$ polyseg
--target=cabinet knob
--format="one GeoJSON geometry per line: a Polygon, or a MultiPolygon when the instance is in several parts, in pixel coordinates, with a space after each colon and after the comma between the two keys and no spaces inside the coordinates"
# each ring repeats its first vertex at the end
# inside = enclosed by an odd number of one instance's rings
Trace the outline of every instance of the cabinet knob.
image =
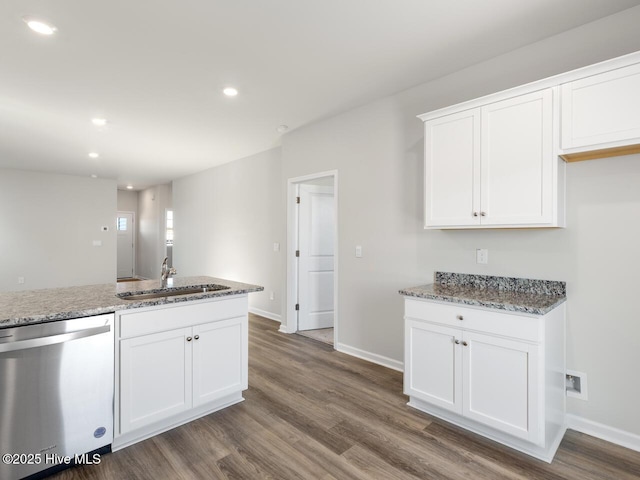
{"type": "Polygon", "coordinates": [[[196,340],[198,340],[200,338],[199,335],[195,335],[194,338],[196,340]]]}
{"type": "Polygon", "coordinates": [[[185,339],[189,342],[192,340],[192,336],[191,338],[190,336],[185,339]]]}
{"type": "Polygon", "coordinates": [[[464,346],[468,346],[468,343],[465,341],[463,341],[462,344],[464,346]]]}
{"type": "Polygon", "coordinates": [[[485,217],[486,216],[486,212],[482,212],[479,214],[483,217],[485,217]]]}
{"type": "Polygon", "coordinates": [[[478,212],[473,212],[473,216],[476,217],[478,216],[478,212]]]}
{"type": "Polygon", "coordinates": [[[461,343],[460,342],[458,339],[454,339],[454,343],[457,345],[461,343]]]}
{"type": "Polygon", "coordinates": [[[460,321],[464,320],[464,317],[462,315],[458,315],[456,316],[457,320],[461,320],[460,321]]]}

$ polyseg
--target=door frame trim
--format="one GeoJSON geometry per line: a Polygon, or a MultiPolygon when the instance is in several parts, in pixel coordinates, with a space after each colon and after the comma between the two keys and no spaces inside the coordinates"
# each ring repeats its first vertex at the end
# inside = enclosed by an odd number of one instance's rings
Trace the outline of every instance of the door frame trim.
{"type": "Polygon", "coordinates": [[[298,209],[295,199],[298,192],[298,186],[303,183],[327,177],[333,177],[335,222],[334,243],[334,350],[338,344],[339,332],[339,311],[338,307],[339,265],[338,254],[339,248],[339,217],[338,200],[339,194],[337,170],[326,171],[288,179],[287,184],[287,246],[286,251],[287,255],[286,266],[287,266],[285,312],[284,320],[281,324],[279,331],[290,334],[296,332],[298,319],[295,307],[298,296],[298,264],[295,254],[298,243],[298,209]]]}

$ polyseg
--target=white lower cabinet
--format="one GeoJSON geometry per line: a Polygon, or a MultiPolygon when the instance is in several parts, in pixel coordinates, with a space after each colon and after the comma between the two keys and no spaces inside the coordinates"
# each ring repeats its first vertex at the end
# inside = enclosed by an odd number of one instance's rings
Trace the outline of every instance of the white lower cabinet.
{"type": "Polygon", "coordinates": [[[544,316],[527,316],[414,299],[405,298],[405,358],[404,391],[410,398],[409,405],[444,419],[546,461],[551,461],[565,431],[564,362],[564,304],[544,316]]]}
{"type": "Polygon", "coordinates": [[[190,408],[192,403],[192,372],[191,349],[186,340],[191,329],[180,329],[122,340],[120,345],[120,433],[126,433],[183,412],[190,408]]]}
{"type": "Polygon", "coordinates": [[[119,337],[116,343],[116,433],[113,445],[116,450],[242,400],[242,391],[248,387],[248,345],[247,304],[246,297],[149,308],[140,311],[120,314],[115,334],[119,337]]]}

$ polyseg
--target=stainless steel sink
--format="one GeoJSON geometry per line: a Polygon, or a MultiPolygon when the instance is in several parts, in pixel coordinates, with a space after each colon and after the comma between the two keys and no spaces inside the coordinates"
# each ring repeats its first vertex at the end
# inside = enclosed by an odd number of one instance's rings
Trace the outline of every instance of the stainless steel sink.
{"type": "Polygon", "coordinates": [[[221,285],[211,284],[213,285],[206,285],[190,288],[181,288],[149,293],[122,293],[116,295],[123,300],[145,300],[176,296],[210,292],[230,289],[230,287],[221,285]]]}

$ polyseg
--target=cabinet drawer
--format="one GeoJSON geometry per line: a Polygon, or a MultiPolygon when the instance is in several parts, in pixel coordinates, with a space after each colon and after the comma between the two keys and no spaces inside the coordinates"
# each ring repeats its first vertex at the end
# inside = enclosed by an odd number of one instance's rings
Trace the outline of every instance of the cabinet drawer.
{"type": "Polygon", "coordinates": [[[483,310],[456,304],[443,304],[425,300],[405,299],[405,318],[423,320],[461,329],[482,332],[535,342],[541,341],[543,334],[540,317],[532,317],[510,313],[504,313],[498,310],[483,310]]]}
{"type": "Polygon", "coordinates": [[[227,319],[246,315],[248,307],[248,300],[246,295],[238,298],[224,298],[198,303],[171,305],[164,304],[156,308],[139,312],[126,312],[120,314],[120,338],[125,338],[192,326],[209,322],[227,319]]]}

